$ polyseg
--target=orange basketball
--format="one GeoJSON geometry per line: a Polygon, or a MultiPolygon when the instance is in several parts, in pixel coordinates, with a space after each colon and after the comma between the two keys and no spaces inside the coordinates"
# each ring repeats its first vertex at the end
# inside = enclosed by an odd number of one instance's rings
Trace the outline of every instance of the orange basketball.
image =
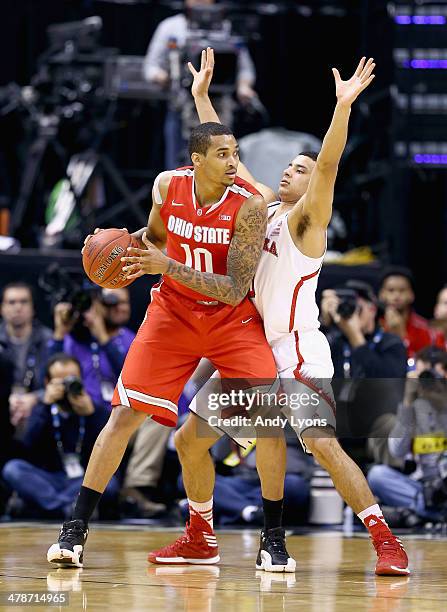
{"type": "Polygon", "coordinates": [[[137,241],[129,234],[127,230],[111,228],[101,231],[90,238],[85,247],[83,254],[83,263],[84,271],[91,281],[103,288],[117,289],[130,285],[132,281],[125,278],[122,268],[126,265],[121,260],[127,253],[128,246],[139,247],[137,241]]]}

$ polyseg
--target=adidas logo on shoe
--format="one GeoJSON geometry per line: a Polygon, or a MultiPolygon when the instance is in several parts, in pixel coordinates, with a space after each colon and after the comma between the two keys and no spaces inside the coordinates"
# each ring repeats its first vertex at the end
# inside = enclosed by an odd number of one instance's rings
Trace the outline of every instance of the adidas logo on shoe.
{"type": "Polygon", "coordinates": [[[378,522],[373,519],[371,519],[368,524],[368,526],[372,526],[378,524],[376,523],[378,522]]]}

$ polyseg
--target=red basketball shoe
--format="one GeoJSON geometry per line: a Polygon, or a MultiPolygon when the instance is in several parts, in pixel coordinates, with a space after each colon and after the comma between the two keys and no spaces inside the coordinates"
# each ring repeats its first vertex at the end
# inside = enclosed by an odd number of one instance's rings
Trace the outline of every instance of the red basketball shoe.
{"type": "Polygon", "coordinates": [[[190,523],[186,523],[185,533],[173,543],[163,548],[149,553],[148,557],[148,561],[155,564],[216,564],[220,559],[218,552],[217,541],[214,532],[210,530],[209,525],[203,521],[207,528],[201,529],[190,523]]]}
{"type": "Polygon", "coordinates": [[[375,572],[378,575],[409,575],[410,571],[408,567],[408,558],[400,539],[396,538],[391,532],[386,524],[376,516],[372,515],[366,518],[364,522],[368,529],[375,549],[378,557],[375,572]]]}

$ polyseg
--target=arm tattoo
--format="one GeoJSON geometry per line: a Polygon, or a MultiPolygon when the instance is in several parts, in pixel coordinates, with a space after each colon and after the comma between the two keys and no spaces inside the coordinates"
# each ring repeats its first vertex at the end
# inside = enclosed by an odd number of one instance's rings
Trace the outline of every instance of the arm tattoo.
{"type": "Polygon", "coordinates": [[[237,220],[235,231],[229,247],[227,262],[227,275],[199,272],[174,260],[170,260],[166,274],[183,285],[216,300],[235,306],[240,303],[247,293],[261,255],[263,245],[265,238],[267,219],[265,204],[260,205],[259,199],[240,213],[237,220]]]}

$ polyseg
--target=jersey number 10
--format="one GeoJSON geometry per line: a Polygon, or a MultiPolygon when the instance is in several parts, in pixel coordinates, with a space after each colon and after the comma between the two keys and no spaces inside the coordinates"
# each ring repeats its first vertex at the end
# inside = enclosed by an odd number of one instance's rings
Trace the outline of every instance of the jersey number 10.
{"type": "Polygon", "coordinates": [[[192,252],[189,244],[181,244],[181,246],[185,251],[186,256],[185,263],[186,266],[193,268],[201,273],[203,271],[213,273],[213,265],[212,254],[209,250],[199,247],[195,248],[192,252]],[[204,270],[203,268],[202,261],[204,264],[204,270]]]}

